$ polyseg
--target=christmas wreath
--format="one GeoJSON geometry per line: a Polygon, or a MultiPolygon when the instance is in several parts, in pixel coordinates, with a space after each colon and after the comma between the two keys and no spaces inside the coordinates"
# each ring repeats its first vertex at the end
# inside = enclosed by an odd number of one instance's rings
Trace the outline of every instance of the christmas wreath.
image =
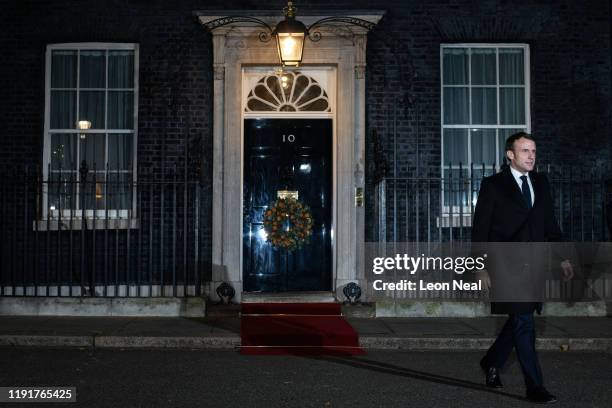
{"type": "Polygon", "coordinates": [[[305,205],[293,198],[278,198],[264,213],[264,218],[263,222],[265,231],[267,235],[267,241],[271,243],[274,247],[286,249],[290,251],[300,248],[309,241],[312,231],[313,221],[312,214],[309,208],[305,205]]]}

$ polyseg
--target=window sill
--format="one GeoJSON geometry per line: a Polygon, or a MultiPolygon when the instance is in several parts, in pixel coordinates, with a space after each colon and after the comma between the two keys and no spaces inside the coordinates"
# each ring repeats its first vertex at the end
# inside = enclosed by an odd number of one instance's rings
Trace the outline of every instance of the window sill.
{"type": "Polygon", "coordinates": [[[64,218],[60,220],[56,219],[44,219],[33,221],[33,230],[38,231],[79,230],[83,229],[92,230],[111,230],[134,229],[139,229],[139,219],[135,218],[130,219],[118,218],[110,218],[106,219],[102,218],[87,218],[84,226],[82,222],[82,218],[73,218],[72,220],[64,218]]]}
{"type": "Polygon", "coordinates": [[[436,222],[437,228],[459,228],[463,227],[468,228],[472,226],[472,218],[471,214],[465,214],[462,216],[458,214],[453,214],[452,216],[449,214],[443,214],[436,218],[436,222]]]}

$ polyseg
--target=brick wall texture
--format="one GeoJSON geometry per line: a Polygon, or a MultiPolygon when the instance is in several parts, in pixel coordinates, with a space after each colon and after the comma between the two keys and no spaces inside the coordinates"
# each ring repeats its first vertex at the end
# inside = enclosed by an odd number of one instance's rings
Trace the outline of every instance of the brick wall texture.
{"type": "MultiPolygon", "coordinates": [[[[333,2],[333,8],[349,13],[354,10],[383,9],[387,14],[369,38],[367,60],[367,167],[368,195],[381,166],[375,164],[386,162],[387,176],[405,177],[415,174],[440,174],[440,44],[459,42],[528,43],[531,51],[531,104],[532,132],[538,139],[539,161],[548,163],[599,166],[608,164],[612,157],[611,44],[610,1],[532,0],[441,0],[345,1],[333,2]]],[[[168,167],[189,168],[190,177],[200,178],[204,187],[202,244],[205,256],[210,260],[210,242],[212,154],[212,38],[198,22],[192,11],[219,9],[281,9],[285,2],[165,0],[81,1],[3,0],[0,18],[0,47],[2,58],[0,66],[0,159],[3,166],[42,163],[45,62],[46,44],[72,42],[134,42],[140,45],[140,70],[138,164],[151,170],[150,177],[160,178],[168,167]]],[[[329,1],[297,1],[301,10],[330,9],[329,1]]],[[[373,213],[372,200],[367,200],[367,213],[373,213]]]]}

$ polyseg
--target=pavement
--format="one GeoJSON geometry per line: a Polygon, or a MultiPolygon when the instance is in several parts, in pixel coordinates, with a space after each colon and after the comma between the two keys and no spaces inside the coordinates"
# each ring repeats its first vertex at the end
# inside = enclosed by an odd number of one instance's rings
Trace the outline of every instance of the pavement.
{"type": "MultiPolygon", "coordinates": [[[[0,347],[37,347],[103,349],[234,349],[240,345],[240,319],[235,316],[226,316],[202,318],[101,317],[43,317],[5,316],[0,318],[0,347]]],[[[359,334],[361,346],[367,349],[400,350],[435,350],[458,351],[482,350],[488,348],[506,320],[502,317],[468,318],[370,318],[348,317],[348,321],[359,334]]],[[[612,352],[612,317],[536,317],[537,348],[541,350],[612,352]]]]}
{"type": "MultiPolygon", "coordinates": [[[[535,406],[525,401],[524,381],[520,365],[513,355],[502,371],[503,389],[486,388],[479,362],[483,351],[431,351],[369,350],[366,356],[349,357],[329,356],[247,356],[229,349],[186,350],[182,349],[147,350],[129,349],[101,349],[1,348],[0,353],[0,384],[4,386],[56,386],[75,387],[76,401],[65,406],[90,408],[127,407],[141,408],[170,407],[309,408],[430,408],[441,407],[464,408],[527,408],[535,406]]],[[[612,354],[600,352],[540,352],[539,357],[547,389],[560,399],[554,408],[612,408],[610,381],[612,375],[612,354]]],[[[4,407],[39,407],[43,404],[0,404],[4,407]]]]}

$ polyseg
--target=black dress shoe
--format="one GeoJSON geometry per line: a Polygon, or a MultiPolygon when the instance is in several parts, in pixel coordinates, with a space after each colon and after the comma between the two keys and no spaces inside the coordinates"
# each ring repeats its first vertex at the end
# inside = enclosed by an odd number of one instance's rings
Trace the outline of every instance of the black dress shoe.
{"type": "Polygon", "coordinates": [[[557,398],[553,395],[549,393],[546,389],[542,387],[538,387],[527,391],[526,399],[531,402],[535,403],[544,404],[549,404],[557,402],[557,398]]]}
{"type": "Polygon", "coordinates": [[[503,388],[503,384],[502,384],[499,373],[499,369],[495,367],[489,367],[485,362],[484,358],[480,361],[480,365],[485,374],[485,383],[487,387],[494,388],[503,388]]]}

